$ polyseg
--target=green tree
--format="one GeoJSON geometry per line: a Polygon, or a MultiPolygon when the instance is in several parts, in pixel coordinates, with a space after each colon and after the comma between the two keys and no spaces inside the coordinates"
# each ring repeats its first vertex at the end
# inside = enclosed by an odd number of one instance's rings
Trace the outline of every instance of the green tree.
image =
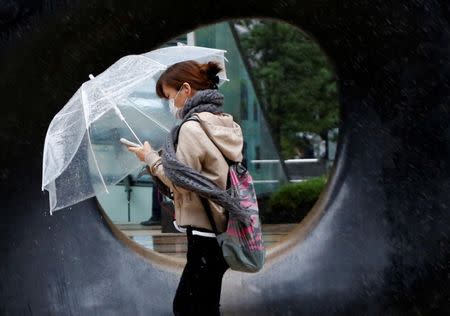
{"type": "Polygon", "coordinates": [[[298,29],[288,24],[272,20],[243,20],[236,23],[246,28],[249,32],[240,32],[241,45],[248,60],[259,91],[266,107],[265,111],[272,130],[274,139],[281,147],[283,157],[287,158],[294,153],[294,145],[298,141],[295,136],[296,132],[310,132],[318,134],[325,138],[328,130],[338,126],[338,103],[336,81],[332,70],[324,54],[316,43],[305,35],[298,29]]]}

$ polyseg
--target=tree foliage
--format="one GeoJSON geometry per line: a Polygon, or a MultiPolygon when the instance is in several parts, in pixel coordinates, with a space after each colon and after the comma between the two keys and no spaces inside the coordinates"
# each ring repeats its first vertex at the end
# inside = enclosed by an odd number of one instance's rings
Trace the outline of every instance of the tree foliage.
{"type": "Polygon", "coordinates": [[[294,153],[297,132],[312,132],[323,136],[330,129],[338,126],[338,102],[336,82],[333,72],[324,54],[316,43],[294,27],[286,23],[270,20],[246,20],[237,22],[242,27],[249,31],[240,33],[241,44],[250,64],[252,72],[264,103],[268,121],[271,125],[274,138],[281,147],[283,156],[287,158],[294,153]]]}
{"type": "Polygon", "coordinates": [[[304,218],[314,205],[318,199],[326,184],[327,180],[327,176],[323,176],[309,179],[299,183],[291,183],[283,185],[270,196],[270,211],[264,214],[266,223],[290,223],[299,222],[304,218]]]}

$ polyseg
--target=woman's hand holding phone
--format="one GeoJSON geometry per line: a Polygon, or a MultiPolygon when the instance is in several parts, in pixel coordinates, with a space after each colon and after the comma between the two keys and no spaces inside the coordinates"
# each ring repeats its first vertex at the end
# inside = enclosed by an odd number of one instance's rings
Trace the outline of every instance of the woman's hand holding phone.
{"type": "Polygon", "coordinates": [[[149,153],[153,151],[154,151],[150,144],[146,140],[143,145],[144,146],[141,146],[138,144],[133,143],[128,141],[128,143],[123,142],[121,138],[121,142],[125,144],[130,152],[131,152],[135,153],[139,160],[145,162],[145,156],[149,153]]]}
{"type": "Polygon", "coordinates": [[[120,138],[120,142],[125,145],[129,147],[142,147],[141,145],[130,141],[124,138],[120,138]]]}

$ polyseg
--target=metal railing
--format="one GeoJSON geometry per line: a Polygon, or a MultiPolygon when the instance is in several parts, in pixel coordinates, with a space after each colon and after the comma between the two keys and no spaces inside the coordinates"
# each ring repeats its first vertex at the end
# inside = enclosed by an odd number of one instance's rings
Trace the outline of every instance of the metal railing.
{"type": "MultiPolygon", "coordinates": [[[[284,164],[290,169],[295,168],[295,165],[302,165],[309,164],[316,165],[320,163],[320,159],[316,158],[309,158],[307,159],[290,159],[284,160],[284,164]]],[[[267,165],[280,164],[282,160],[274,159],[254,159],[249,162],[254,165],[267,165]]],[[[262,180],[254,179],[253,182],[263,184],[278,183],[281,181],[274,179],[266,179],[262,180]]],[[[291,175],[291,179],[288,181],[295,183],[301,182],[306,180],[306,179],[312,177],[310,176],[300,177],[291,175]]]]}
{"type": "MultiPolygon", "coordinates": [[[[310,158],[312,159],[290,159],[284,160],[285,165],[286,164],[305,163],[315,163],[319,162],[319,159],[315,158],[310,158]]],[[[265,164],[280,163],[281,160],[273,159],[263,159],[261,160],[253,160],[249,161],[254,164],[260,163],[258,164],[265,164]]]]}

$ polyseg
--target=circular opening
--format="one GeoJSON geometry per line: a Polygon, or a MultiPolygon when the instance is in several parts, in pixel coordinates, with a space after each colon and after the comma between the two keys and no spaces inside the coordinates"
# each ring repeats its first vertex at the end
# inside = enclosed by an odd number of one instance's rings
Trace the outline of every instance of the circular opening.
{"type": "MultiPolygon", "coordinates": [[[[333,71],[325,55],[316,43],[295,27],[280,21],[247,19],[223,22],[207,26],[182,35],[168,42],[164,46],[178,45],[177,43],[223,49],[227,51],[227,75],[230,81],[221,86],[220,91],[225,95],[225,111],[231,114],[243,129],[245,162],[253,178],[259,206],[265,244],[269,251],[274,251],[281,242],[289,240],[291,230],[303,234],[308,231],[305,227],[316,222],[317,216],[310,211],[316,203],[327,182],[334,159],[338,132],[338,102],[336,82],[333,71]]],[[[173,225],[173,204],[156,190],[152,179],[148,173],[137,170],[109,189],[109,193],[96,196],[108,219],[129,241],[140,245],[140,251],[151,250],[178,260],[184,258],[187,248],[185,234],[178,232],[173,225]]],[[[144,93],[141,101],[146,102],[144,93]]]]}

